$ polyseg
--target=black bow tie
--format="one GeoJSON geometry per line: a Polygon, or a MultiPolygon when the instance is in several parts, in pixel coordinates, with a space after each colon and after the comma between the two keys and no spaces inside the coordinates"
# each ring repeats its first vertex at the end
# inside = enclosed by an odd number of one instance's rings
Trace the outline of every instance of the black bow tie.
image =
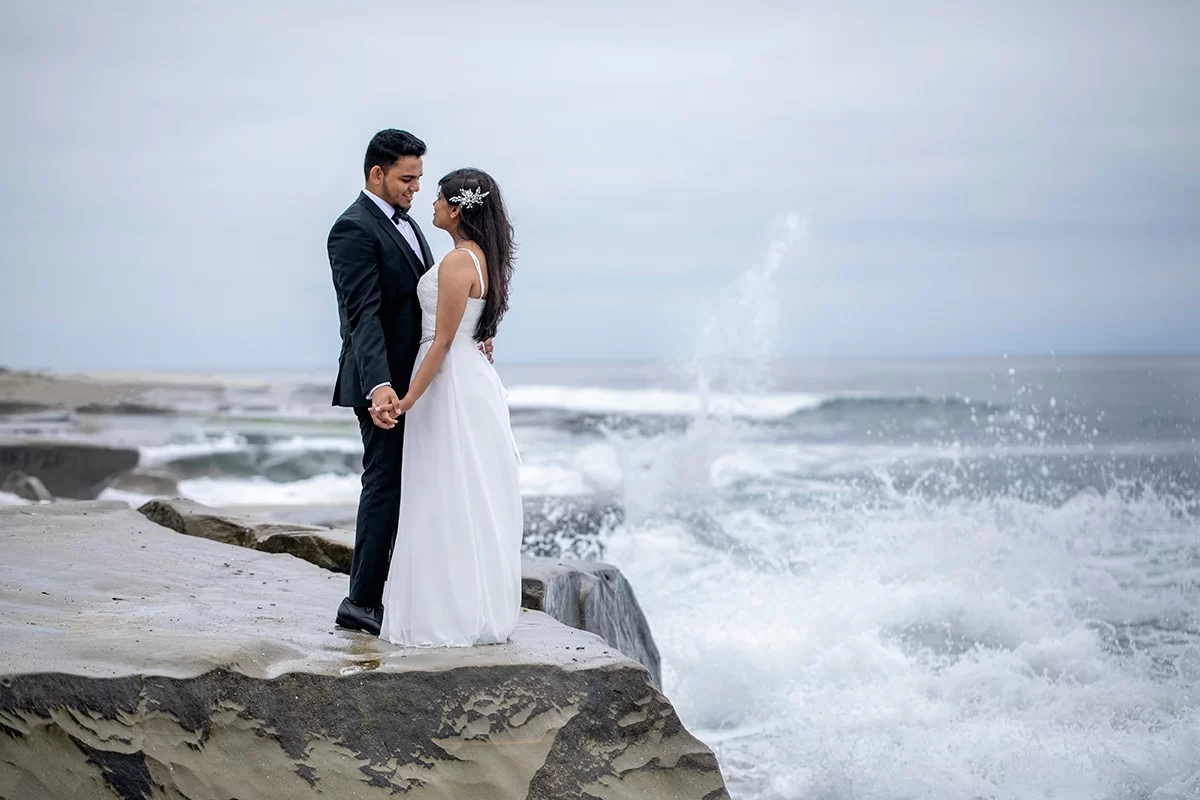
{"type": "Polygon", "coordinates": [[[401,220],[411,223],[411,219],[408,214],[396,208],[391,218],[394,224],[399,224],[401,220]]]}

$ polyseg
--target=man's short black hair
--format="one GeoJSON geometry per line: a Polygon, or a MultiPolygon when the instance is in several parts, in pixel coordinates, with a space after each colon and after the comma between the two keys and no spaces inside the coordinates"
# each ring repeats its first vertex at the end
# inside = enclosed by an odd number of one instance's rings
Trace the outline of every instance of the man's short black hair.
{"type": "Polygon", "coordinates": [[[421,157],[427,152],[425,143],[407,131],[395,129],[385,129],[374,135],[367,148],[364,164],[364,179],[368,179],[371,169],[375,166],[379,166],[386,172],[398,159],[408,156],[421,157]]]}

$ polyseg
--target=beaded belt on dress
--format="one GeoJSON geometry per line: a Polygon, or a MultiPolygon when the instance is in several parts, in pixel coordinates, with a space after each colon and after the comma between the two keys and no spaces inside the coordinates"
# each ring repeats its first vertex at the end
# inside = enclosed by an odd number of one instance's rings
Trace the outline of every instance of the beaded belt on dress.
{"type": "Polygon", "coordinates": [[[419,345],[421,345],[432,342],[435,338],[433,334],[428,335],[424,336],[420,339],[419,345]]]}

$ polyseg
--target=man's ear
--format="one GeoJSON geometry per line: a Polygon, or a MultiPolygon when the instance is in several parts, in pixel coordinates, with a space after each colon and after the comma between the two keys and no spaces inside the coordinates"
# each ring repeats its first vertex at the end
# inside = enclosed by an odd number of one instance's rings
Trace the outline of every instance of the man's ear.
{"type": "Polygon", "coordinates": [[[383,174],[382,168],[378,165],[374,165],[369,172],[368,179],[370,183],[378,183],[382,182],[383,174]]]}

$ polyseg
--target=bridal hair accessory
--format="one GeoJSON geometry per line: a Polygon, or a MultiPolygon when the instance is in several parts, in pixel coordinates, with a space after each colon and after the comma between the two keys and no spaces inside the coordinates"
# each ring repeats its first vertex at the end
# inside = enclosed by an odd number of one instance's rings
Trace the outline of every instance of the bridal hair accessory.
{"type": "Polygon", "coordinates": [[[483,203],[483,200],[491,193],[478,189],[463,188],[456,196],[449,198],[449,202],[460,205],[465,208],[472,208],[483,203]]]}

